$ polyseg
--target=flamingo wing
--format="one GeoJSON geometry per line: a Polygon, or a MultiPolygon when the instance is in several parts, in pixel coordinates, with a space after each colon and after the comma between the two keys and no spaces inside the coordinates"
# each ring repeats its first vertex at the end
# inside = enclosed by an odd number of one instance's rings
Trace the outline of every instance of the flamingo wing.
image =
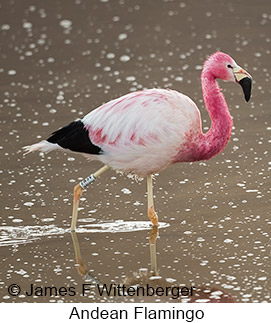
{"type": "Polygon", "coordinates": [[[71,151],[89,154],[93,154],[95,155],[101,153],[101,148],[93,144],[90,139],[88,132],[85,128],[85,126],[81,120],[73,122],[66,126],[54,132],[47,140],[49,143],[57,145],[62,148],[71,150],[71,151]]]}

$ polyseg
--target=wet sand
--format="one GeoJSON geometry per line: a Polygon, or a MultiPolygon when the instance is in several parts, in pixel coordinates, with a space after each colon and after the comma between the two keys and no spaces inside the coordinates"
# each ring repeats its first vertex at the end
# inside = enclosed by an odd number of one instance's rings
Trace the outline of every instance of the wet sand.
{"type": "Polygon", "coordinates": [[[2,302],[61,302],[129,301],[270,302],[270,183],[271,112],[270,107],[270,36],[271,20],[269,0],[225,1],[220,0],[198,1],[118,1],[94,0],[56,1],[36,2],[24,1],[2,1],[0,5],[1,22],[0,27],[1,46],[0,63],[1,182],[0,247],[2,262],[0,272],[0,298],[2,302]],[[73,186],[101,166],[79,155],[60,153],[23,155],[22,147],[47,137],[50,133],[107,101],[132,91],[155,87],[176,89],[190,96],[200,108],[205,132],[211,123],[203,105],[200,83],[201,66],[207,56],[220,49],[229,54],[253,75],[252,100],[246,104],[240,87],[231,83],[220,82],[234,122],[232,136],[224,152],[207,162],[174,165],[156,176],[154,189],[156,208],[162,225],[157,235],[151,231],[146,212],[147,202],[145,181],[139,183],[112,171],[107,172],[84,193],[80,208],[77,235],[69,233],[73,186]],[[110,284],[144,285],[155,282],[156,286],[195,286],[198,295],[176,299],[169,297],[98,296],[96,282],[110,284]],[[31,285],[37,286],[74,287],[76,295],[38,296],[25,296],[31,285]],[[17,297],[8,294],[8,286],[15,283],[21,286],[21,294],[17,297]],[[93,284],[86,296],[80,295],[83,282],[93,284]]]}

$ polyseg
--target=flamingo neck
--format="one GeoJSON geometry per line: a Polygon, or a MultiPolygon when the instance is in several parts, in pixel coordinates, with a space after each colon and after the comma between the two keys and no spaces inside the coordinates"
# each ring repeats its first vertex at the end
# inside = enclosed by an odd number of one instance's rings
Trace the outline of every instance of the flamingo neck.
{"type": "Polygon", "coordinates": [[[204,134],[202,133],[201,140],[200,138],[198,148],[200,155],[198,160],[205,160],[209,159],[222,151],[225,147],[230,137],[233,123],[224,97],[217,83],[215,78],[212,73],[204,69],[201,76],[202,89],[205,105],[211,119],[211,127],[208,132],[204,134]]]}

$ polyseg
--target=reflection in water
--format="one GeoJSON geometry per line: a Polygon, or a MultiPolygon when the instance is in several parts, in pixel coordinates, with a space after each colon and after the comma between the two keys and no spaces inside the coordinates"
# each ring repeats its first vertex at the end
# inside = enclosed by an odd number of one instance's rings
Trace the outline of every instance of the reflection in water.
{"type": "Polygon", "coordinates": [[[174,279],[166,279],[159,275],[157,264],[157,257],[156,246],[158,234],[158,227],[154,227],[150,230],[149,237],[150,261],[150,270],[139,269],[123,279],[120,283],[114,283],[107,284],[103,281],[98,279],[91,273],[92,271],[85,263],[82,257],[79,243],[76,232],[71,232],[75,255],[78,273],[82,276],[84,281],[91,284],[91,293],[94,301],[108,300],[120,302],[121,301],[130,301],[141,302],[150,301],[155,302],[159,301],[164,302],[201,302],[226,303],[235,302],[234,298],[229,294],[220,289],[211,287],[201,286],[202,287],[185,286],[174,279]],[[132,296],[127,294],[128,288],[139,291],[138,294],[132,296]]]}
{"type": "Polygon", "coordinates": [[[98,279],[94,278],[91,273],[87,271],[87,268],[82,258],[79,244],[76,232],[72,230],[71,234],[74,247],[75,254],[76,260],[77,265],[78,265],[77,269],[79,274],[84,277],[84,280],[88,282],[92,282],[98,284],[100,283],[98,279]]]}
{"type": "MultiPolygon", "coordinates": [[[[33,226],[0,226],[0,246],[6,246],[16,244],[21,244],[30,243],[43,237],[48,236],[62,235],[70,231],[70,229],[67,229],[53,225],[37,225],[33,226]]],[[[108,233],[133,232],[137,231],[148,230],[151,226],[150,221],[129,221],[117,220],[112,222],[92,224],[88,224],[80,225],[77,230],[78,233],[108,233]]],[[[164,222],[159,223],[159,227],[165,228],[169,226],[169,224],[164,222]]],[[[81,220],[87,220],[86,218],[81,220]]]]}

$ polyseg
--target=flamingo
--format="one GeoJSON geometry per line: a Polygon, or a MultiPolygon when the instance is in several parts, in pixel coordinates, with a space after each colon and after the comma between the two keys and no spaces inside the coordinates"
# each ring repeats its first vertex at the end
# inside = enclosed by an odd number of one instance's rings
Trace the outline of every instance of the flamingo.
{"type": "Polygon", "coordinates": [[[201,77],[202,90],[204,102],[212,122],[209,130],[203,134],[200,113],[195,103],[187,96],[174,90],[153,88],[130,93],[108,102],[95,109],[83,117],[56,131],[48,139],[32,145],[24,147],[26,153],[37,151],[47,152],[58,149],[81,153],[91,160],[99,160],[105,165],[75,186],[74,191],[71,231],[75,231],[78,214],[79,201],[83,191],[91,183],[110,168],[114,170],[147,178],[148,208],[148,216],[154,226],[158,226],[158,217],[154,209],[152,175],[178,162],[194,162],[204,160],[208,160],[223,151],[230,137],[233,123],[224,97],[215,79],[220,79],[239,83],[243,90],[246,102],[250,100],[252,79],[251,75],[242,68],[228,55],[222,52],[216,52],[207,58],[203,66],[201,77]]]}

